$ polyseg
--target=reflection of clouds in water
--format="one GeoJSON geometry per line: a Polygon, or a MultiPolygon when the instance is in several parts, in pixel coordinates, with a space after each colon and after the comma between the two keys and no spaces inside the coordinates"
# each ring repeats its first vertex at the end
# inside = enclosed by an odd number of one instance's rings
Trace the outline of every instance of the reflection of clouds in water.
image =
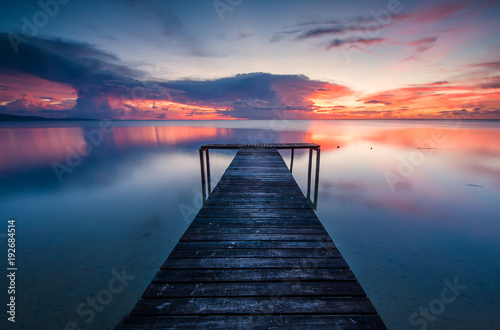
{"type": "Polygon", "coordinates": [[[400,211],[413,214],[419,215],[423,215],[427,214],[429,210],[425,207],[421,206],[414,202],[409,200],[397,199],[380,199],[375,198],[366,201],[366,204],[373,207],[386,209],[394,211],[400,211]]]}
{"type": "MultiPolygon", "coordinates": [[[[473,161],[468,160],[458,166],[462,167],[466,171],[476,174],[481,177],[485,179],[485,181],[482,180],[481,182],[488,182],[484,184],[490,187],[490,183],[500,189],[500,168],[496,168],[495,164],[480,163],[473,161]]],[[[500,159],[497,159],[498,163],[496,164],[500,164],[500,159]]]]}
{"type": "MultiPolygon", "coordinates": [[[[398,195],[381,193],[380,185],[364,183],[357,181],[351,181],[341,180],[335,181],[326,179],[322,181],[321,185],[322,189],[321,196],[330,201],[335,200],[342,203],[349,203],[390,210],[395,211],[401,211],[406,213],[419,214],[426,214],[426,208],[411,200],[411,195],[398,195]]],[[[411,189],[411,184],[407,183],[402,185],[407,189],[411,189]]]]}

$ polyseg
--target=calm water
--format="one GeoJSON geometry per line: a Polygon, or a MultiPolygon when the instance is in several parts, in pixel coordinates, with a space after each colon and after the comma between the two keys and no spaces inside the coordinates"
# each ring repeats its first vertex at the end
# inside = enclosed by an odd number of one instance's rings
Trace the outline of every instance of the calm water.
{"type": "MultiPolygon", "coordinates": [[[[322,145],[318,215],[389,328],[396,329],[419,329],[425,324],[431,329],[495,329],[500,323],[500,262],[500,121],[232,121],[180,122],[113,122],[111,127],[95,122],[55,123],[0,123],[0,239],[5,259],[7,243],[7,219],[16,218],[16,274],[17,328],[62,329],[73,322],[83,329],[112,328],[134,305],[201,205],[198,146],[208,143],[288,142],[314,142],[322,145]],[[91,303],[97,294],[102,302],[91,303]]],[[[214,184],[222,174],[236,152],[212,151],[211,158],[214,184]]],[[[307,154],[296,152],[294,175],[302,188],[306,187],[307,154]]],[[[7,304],[6,289],[1,290],[1,304],[7,304]]],[[[9,286],[2,275],[2,289],[9,286]]],[[[289,153],[283,152],[285,160],[289,162],[289,153]]],[[[4,313],[1,327],[7,323],[4,313]]]]}

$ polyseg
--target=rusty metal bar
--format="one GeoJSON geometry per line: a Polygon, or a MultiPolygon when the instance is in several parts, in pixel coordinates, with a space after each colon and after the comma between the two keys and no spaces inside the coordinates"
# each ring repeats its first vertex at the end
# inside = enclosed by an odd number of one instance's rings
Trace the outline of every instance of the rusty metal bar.
{"type": "Polygon", "coordinates": [[[208,186],[207,197],[209,197],[211,192],[211,179],[210,166],[209,153],[209,149],[206,149],[206,162],[207,180],[208,186]]]}
{"type": "Polygon", "coordinates": [[[311,187],[311,183],[312,165],[312,155],[313,151],[312,148],[309,148],[309,156],[308,171],[308,175],[307,192],[307,199],[310,199],[311,187]]]}
{"type": "Polygon", "coordinates": [[[201,149],[199,150],[200,162],[201,176],[202,190],[202,194],[203,202],[205,202],[207,198],[206,194],[206,190],[205,171],[204,158],[203,153],[203,149],[201,149]]]}

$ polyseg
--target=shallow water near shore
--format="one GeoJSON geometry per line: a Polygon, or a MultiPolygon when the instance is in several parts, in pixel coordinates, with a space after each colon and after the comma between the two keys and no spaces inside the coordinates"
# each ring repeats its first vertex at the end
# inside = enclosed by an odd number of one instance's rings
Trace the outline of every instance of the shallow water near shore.
{"type": "MultiPolygon", "coordinates": [[[[500,323],[500,304],[496,295],[500,281],[500,202],[500,121],[346,121],[130,121],[106,123],[100,122],[56,122],[0,123],[0,213],[4,222],[0,229],[0,244],[7,250],[7,219],[16,219],[16,327],[27,329],[38,327],[61,329],[71,323],[83,329],[112,328],[130,311],[202,205],[198,147],[210,143],[307,142],[321,144],[321,164],[317,214],[355,274],[389,329],[419,329],[425,324],[430,329],[492,329],[500,323]],[[97,296],[97,307],[91,302],[97,296]]],[[[215,150],[210,153],[213,186],[217,182],[236,152],[215,150]]],[[[307,186],[307,152],[296,151],[293,173],[303,192],[307,186]]],[[[285,161],[290,163],[290,151],[281,151],[285,161]]],[[[0,302],[7,304],[8,295],[2,294],[0,302]]],[[[9,285],[4,277],[0,283],[5,289],[9,285]]]]}

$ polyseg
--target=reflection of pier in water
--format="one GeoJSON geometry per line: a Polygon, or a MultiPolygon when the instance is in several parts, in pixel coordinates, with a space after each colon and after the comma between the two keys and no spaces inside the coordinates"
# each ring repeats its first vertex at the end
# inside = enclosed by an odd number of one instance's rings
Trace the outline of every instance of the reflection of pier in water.
{"type": "Polygon", "coordinates": [[[290,168],[290,172],[293,173],[294,157],[296,149],[309,149],[309,155],[308,170],[307,191],[306,196],[312,207],[315,210],[317,206],[319,178],[320,162],[320,146],[313,143],[270,143],[266,144],[210,144],[201,146],[199,152],[200,158],[200,162],[203,202],[205,202],[212,192],[211,185],[210,163],[209,152],[210,149],[231,149],[252,148],[262,148],[283,149],[287,149],[291,150],[290,168]],[[314,191],[313,198],[311,201],[312,170],[313,151],[316,151],[315,173],[314,180],[314,191]]]}
{"type": "Polygon", "coordinates": [[[316,197],[319,168],[319,146],[311,144],[261,144],[255,145],[210,145],[202,147],[200,154],[203,183],[207,178],[209,196],[195,218],[131,312],[116,328],[123,329],[148,329],[165,328],[188,329],[230,328],[239,329],[335,329],[385,329],[383,322],[354,275],[327,233],[291,174],[293,160],[289,171],[277,148],[309,148],[309,173],[308,194],[310,196],[313,150],[317,150],[316,177],[316,197]],[[215,148],[240,148],[213,191],[210,186],[208,149],[215,148]]]}

